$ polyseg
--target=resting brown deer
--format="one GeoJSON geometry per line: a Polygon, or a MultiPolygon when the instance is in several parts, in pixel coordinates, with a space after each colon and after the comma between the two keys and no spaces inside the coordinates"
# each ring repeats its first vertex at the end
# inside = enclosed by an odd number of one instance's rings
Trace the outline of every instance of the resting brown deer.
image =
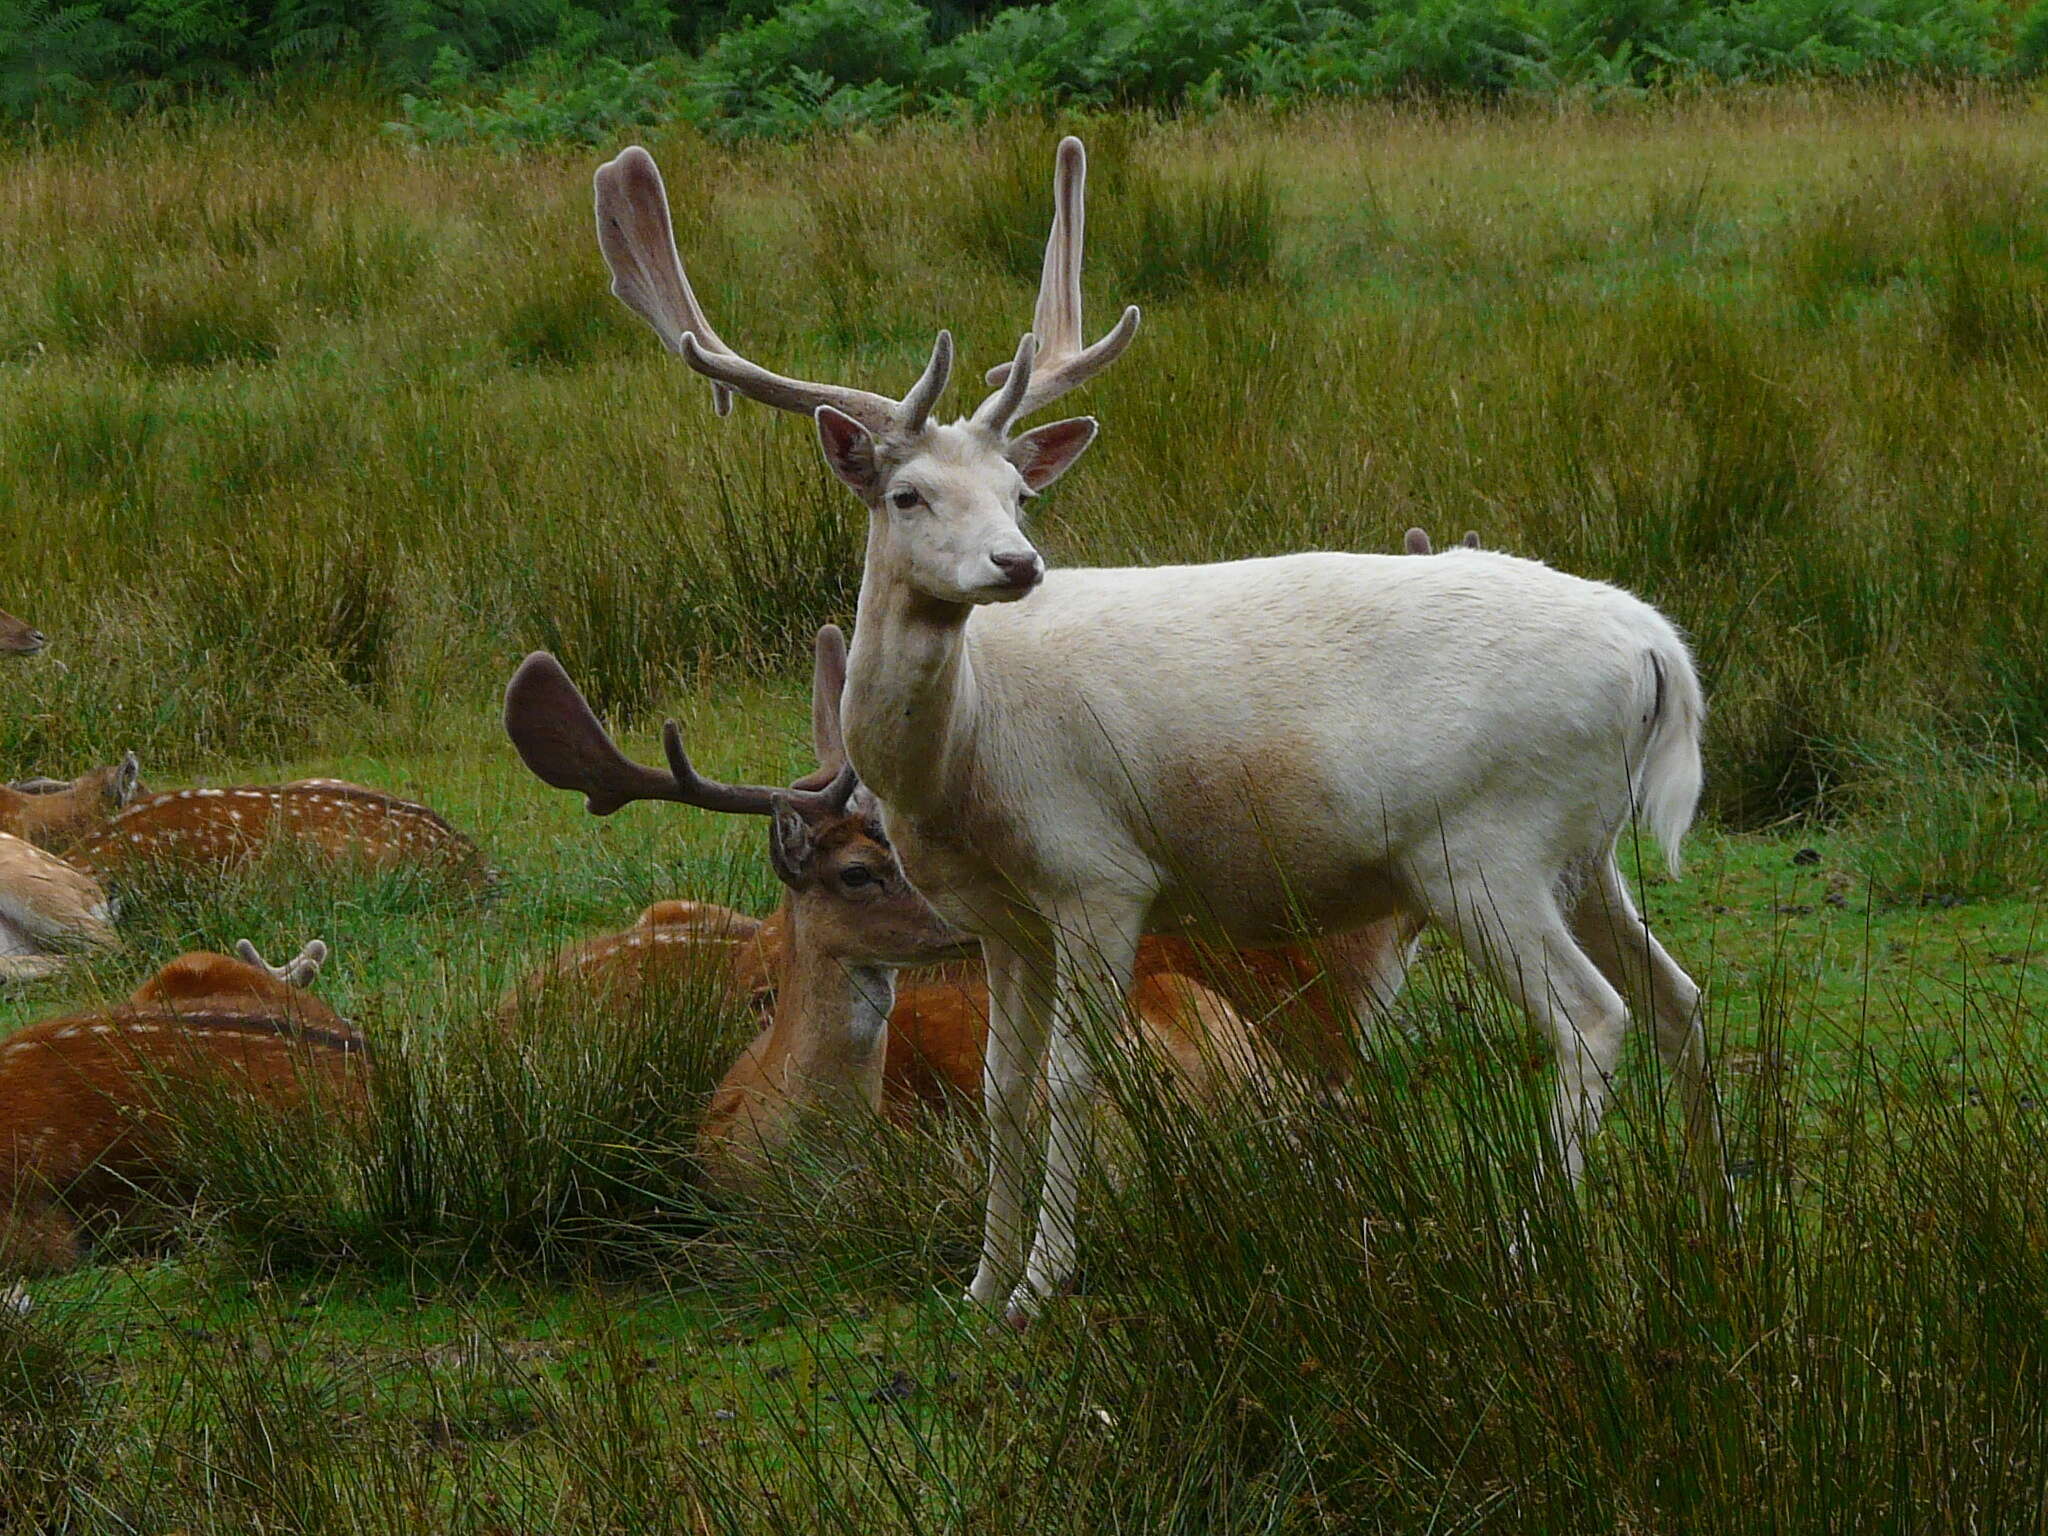
{"type": "Polygon", "coordinates": [[[509,1023],[549,999],[573,994],[577,1006],[611,1014],[640,1012],[649,996],[691,995],[700,988],[730,1004],[754,1007],[765,1014],[779,974],[783,926],[779,912],[765,921],[713,903],[676,899],[652,903],[628,929],[574,942],[532,970],[506,992],[499,1005],[500,1019],[509,1023]]]}
{"type": "Polygon", "coordinates": [[[94,770],[70,782],[42,779],[0,786],[0,830],[59,853],[101,829],[143,793],[136,754],[129,751],[119,763],[94,770]]]}
{"type": "MultiPolygon", "coordinates": [[[[691,766],[673,721],[665,731],[668,773],[633,765],[618,752],[560,666],[542,652],[528,658],[507,690],[507,727],[524,760],[545,783],[583,791],[599,815],[637,799],[663,799],[729,813],[769,817],[771,861],[786,890],[783,906],[763,930],[775,938],[755,951],[772,970],[775,992],[770,1020],[720,1082],[699,1133],[700,1153],[709,1178],[720,1187],[745,1187],[770,1153],[788,1144],[805,1118],[824,1107],[864,1107],[894,1121],[978,1103],[988,995],[977,964],[963,958],[965,937],[942,922],[904,878],[839,742],[835,703],[844,669],[844,638],[830,625],[819,636],[814,684],[814,737],[820,768],[788,789],[727,785],[703,779],[691,766]],[[896,986],[893,968],[959,962],[896,986]]],[[[1193,977],[1153,971],[1141,976],[1132,998],[1142,1045],[1198,1096],[1254,1068],[1255,1051],[1243,1017],[1193,977]]],[[[679,945],[677,964],[693,963],[679,945]]]]}
{"type": "Polygon", "coordinates": [[[0,610],[0,655],[33,655],[45,648],[48,639],[40,631],[11,614],[0,610]]]}
{"type": "Polygon", "coordinates": [[[67,858],[114,886],[165,868],[221,871],[245,866],[282,847],[293,847],[319,857],[377,870],[420,869],[465,886],[486,884],[490,873],[474,843],[429,808],[375,791],[330,781],[302,781],[283,785],[180,789],[148,796],[127,806],[98,830],[61,850],[67,858]]]}
{"type": "Polygon", "coordinates": [[[366,1092],[364,1038],[306,990],[327,955],[326,945],[314,939],[287,965],[271,966],[244,940],[236,958],[200,951],[172,961],[120,1005],[42,1020],[0,1042],[0,1272],[50,1272],[71,1268],[79,1259],[81,1222],[130,1210],[146,1197],[181,1193],[190,1186],[189,1172],[176,1166],[174,1134],[165,1099],[224,1089],[241,1091],[280,1112],[297,1111],[311,1100],[359,1113],[366,1092]]]}
{"type": "Polygon", "coordinates": [[[0,832],[0,982],[41,979],[63,968],[80,952],[117,946],[110,904],[104,890],[90,875],[19,837],[0,832]]]}

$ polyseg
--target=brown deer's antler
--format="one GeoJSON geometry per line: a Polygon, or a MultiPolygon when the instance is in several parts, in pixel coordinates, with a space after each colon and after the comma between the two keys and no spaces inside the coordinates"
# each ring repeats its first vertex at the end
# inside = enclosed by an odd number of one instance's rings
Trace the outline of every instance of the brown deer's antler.
{"type": "Polygon", "coordinates": [[[663,735],[667,772],[647,767],[626,759],[557,660],[546,652],[533,652],[521,664],[506,688],[505,730],[530,771],[553,787],[584,792],[589,812],[604,816],[635,800],[662,800],[730,814],[770,815],[777,796],[805,810],[834,813],[844,809],[857,783],[852,767],[841,758],[821,784],[816,773],[790,789],[721,783],[701,776],[690,763],[676,721],[665,722],[663,735]]]}
{"type": "MultiPolygon", "coordinates": [[[[1410,555],[1429,555],[1433,553],[1433,545],[1426,531],[1419,527],[1409,527],[1404,537],[1404,553],[1410,555]]],[[[1476,550],[1480,548],[1480,539],[1476,530],[1468,530],[1461,539],[1459,547],[1476,550]]]]}

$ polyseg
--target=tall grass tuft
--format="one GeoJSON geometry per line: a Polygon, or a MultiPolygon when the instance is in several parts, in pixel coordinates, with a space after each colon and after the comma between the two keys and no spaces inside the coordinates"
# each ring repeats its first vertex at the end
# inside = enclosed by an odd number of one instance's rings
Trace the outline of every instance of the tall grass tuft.
{"type": "Polygon", "coordinates": [[[46,1308],[24,1314],[19,1310],[24,1294],[10,1286],[0,1289],[0,1519],[20,1530],[76,1529],[97,1506],[111,1431],[104,1383],[95,1381],[81,1357],[86,1318],[46,1308]]]}
{"type": "Polygon", "coordinates": [[[1277,242],[1277,201],[1268,173],[1262,165],[1213,176],[1186,188],[1169,191],[1156,185],[1143,188],[1135,201],[1134,228],[1118,266],[1121,285],[1133,298],[1155,300],[1181,296],[1197,289],[1227,291],[1252,286],[1271,277],[1277,242]]]}
{"type": "Polygon", "coordinates": [[[1875,891],[1891,901],[1951,904],[1976,900],[2032,896],[2048,891],[2048,785],[2008,754],[1988,752],[1949,740],[1920,735],[1870,762],[1860,780],[1845,787],[1859,870],[1875,891]]]}
{"type": "Polygon", "coordinates": [[[453,984],[427,1009],[416,992],[401,1003],[369,999],[354,1018],[373,1043],[368,1111],[358,1120],[317,1102],[307,1116],[279,1119],[226,1094],[175,1106],[186,1158],[203,1172],[210,1231],[283,1267],[328,1266],[347,1261],[394,1269],[414,1267],[559,1274],[640,1270],[708,1226],[691,1147],[692,1130],[716,1081],[751,1033],[752,1020],[726,1010],[718,978],[707,971],[640,994],[632,1011],[598,1007],[571,987],[493,999],[470,982],[453,984]]]}
{"type": "Polygon", "coordinates": [[[469,965],[437,997],[353,1008],[378,1044],[376,1101],[364,1122],[237,1123],[223,1103],[185,1107],[212,1235],[171,1339],[175,1393],[127,1417],[38,1370],[39,1476],[58,1466],[74,1425],[97,1462],[53,1509],[147,1506],[164,1519],[358,1529],[792,1531],[1367,1529],[1838,1530],[1844,1512],[1934,1531],[2035,1528],[2048,1445],[2036,1413],[2048,1271],[2035,1236],[2048,1211],[2037,1102],[2048,1086],[2037,1008],[2008,986],[1973,977],[1923,1006],[1899,1049],[1860,1034],[1856,999],[1829,1013],[1765,954],[1761,1029],[1719,1064],[1738,1214],[1703,1196],[1681,1157],[1668,1092],[1646,1041],[1630,1051],[1585,1183],[1574,1191],[1544,1170],[1549,1049],[1458,969],[1432,965],[1336,1086],[1277,1076],[1196,1103],[1139,1057],[1102,1049],[1105,1094],[1079,1287],[1019,1336],[956,1302],[975,1258],[981,1176],[971,1123],[825,1124],[747,1201],[705,1201],[686,1151],[703,1093],[746,1032],[695,995],[663,1000],[636,1018],[591,1019],[561,996],[522,997],[498,1020],[469,965]],[[324,1297],[382,1283],[396,1294],[374,1340],[318,1335],[324,1297]],[[570,1282],[535,1298],[548,1328],[490,1319],[478,1289],[505,1274],[570,1282]],[[433,1294],[461,1315],[451,1342],[404,1342],[406,1319],[433,1294]]]}

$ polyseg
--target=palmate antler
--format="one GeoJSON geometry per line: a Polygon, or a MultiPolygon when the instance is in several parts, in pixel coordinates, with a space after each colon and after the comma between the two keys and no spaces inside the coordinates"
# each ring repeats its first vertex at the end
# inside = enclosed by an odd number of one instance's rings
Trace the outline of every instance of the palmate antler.
{"type": "Polygon", "coordinates": [[[1021,344],[1016,359],[989,369],[984,382],[998,387],[975,412],[974,420],[1002,432],[1093,377],[1121,355],[1134,336],[1141,316],[1137,306],[1127,306],[1115,327],[1091,346],[1084,347],[1080,280],[1084,249],[1086,154],[1080,139],[1068,135],[1057,148],[1054,184],[1054,216],[1048,239],[1032,330],[1021,344]]]}
{"type": "Polygon", "coordinates": [[[918,430],[947,382],[952,360],[951,335],[940,332],[923,376],[900,401],[864,390],[805,381],[763,370],[727,346],[714,332],[696,299],[676,249],[667,199],[658,168],[645,149],[633,145],[596,171],[594,181],[598,241],[613,277],[612,292],[651,325],[666,347],[712,381],[718,414],[729,414],[731,392],[777,408],[808,415],[828,404],[875,432],[918,430]]]}
{"type": "Polygon", "coordinates": [[[671,718],[664,725],[665,772],[626,759],[553,655],[535,651],[523,661],[506,688],[505,728],[523,761],[535,775],[553,787],[583,792],[589,812],[604,816],[635,800],[662,800],[729,814],[771,815],[778,800],[806,812],[836,814],[844,810],[858,782],[844,750],[839,728],[838,701],[845,677],[845,641],[837,627],[828,625],[818,633],[814,661],[813,724],[819,767],[789,788],[725,784],[701,776],[689,761],[677,723],[671,718]]]}
{"type": "MultiPolygon", "coordinates": [[[[649,323],[666,346],[712,382],[718,413],[727,414],[732,392],[776,408],[809,415],[828,405],[876,435],[918,433],[949,379],[954,353],[950,332],[940,331],[923,375],[901,400],[850,387],[806,381],[760,368],[719,339],[700,307],[677,252],[668,202],[659,172],[646,150],[634,145],[598,169],[594,177],[597,230],[616,296],[649,323]]],[[[1079,140],[1069,136],[1059,146],[1054,187],[1055,209],[1033,326],[1013,360],[990,371],[989,382],[999,387],[977,408],[971,420],[1000,439],[1020,420],[1087,381],[1123,352],[1137,329],[1139,310],[1128,307],[1116,326],[1092,346],[1082,347],[1080,277],[1083,249],[1085,153],[1079,140]]]]}

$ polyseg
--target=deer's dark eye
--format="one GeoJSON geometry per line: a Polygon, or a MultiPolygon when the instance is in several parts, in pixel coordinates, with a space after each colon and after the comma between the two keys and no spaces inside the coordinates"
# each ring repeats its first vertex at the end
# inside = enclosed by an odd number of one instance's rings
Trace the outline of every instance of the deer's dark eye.
{"type": "Polygon", "coordinates": [[[860,889],[875,883],[878,877],[872,870],[864,866],[854,865],[846,867],[840,874],[840,882],[846,889],[860,889]]]}
{"type": "Polygon", "coordinates": [[[918,492],[906,486],[891,493],[890,500],[896,508],[906,510],[915,507],[922,499],[918,492]]]}

